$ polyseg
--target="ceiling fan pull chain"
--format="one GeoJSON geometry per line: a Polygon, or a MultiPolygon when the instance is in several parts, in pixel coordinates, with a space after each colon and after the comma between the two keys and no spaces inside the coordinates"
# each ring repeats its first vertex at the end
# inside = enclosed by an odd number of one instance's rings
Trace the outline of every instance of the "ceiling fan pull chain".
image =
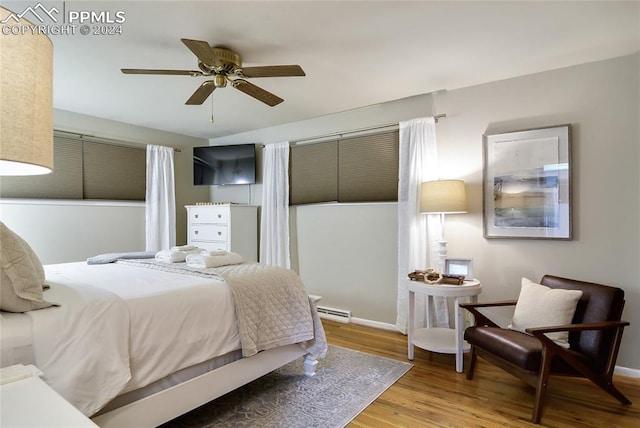
{"type": "Polygon", "coordinates": [[[213,98],[211,98],[211,124],[213,124],[213,98]]]}

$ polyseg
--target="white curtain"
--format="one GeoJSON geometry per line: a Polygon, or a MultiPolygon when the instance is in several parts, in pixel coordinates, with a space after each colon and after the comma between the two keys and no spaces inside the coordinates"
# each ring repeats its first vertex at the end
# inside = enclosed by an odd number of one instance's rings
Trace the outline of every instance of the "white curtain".
{"type": "MultiPolygon", "coordinates": [[[[420,187],[422,182],[438,179],[437,147],[434,117],[428,117],[401,122],[399,128],[399,156],[398,225],[398,294],[396,327],[405,334],[407,330],[408,304],[407,275],[414,270],[437,266],[438,254],[436,248],[437,240],[440,235],[440,223],[438,215],[425,215],[419,213],[419,205],[420,187]]],[[[447,304],[445,299],[437,298],[435,302],[436,308],[435,313],[434,326],[449,326],[447,304]]],[[[415,317],[415,326],[418,328],[426,325],[426,298],[422,295],[416,294],[415,317]]]]}
{"type": "Polygon", "coordinates": [[[289,268],[290,264],[289,239],[289,187],[288,183],[289,153],[289,142],[270,144],[265,145],[263,152],[263,176],[260,247],[260,262],[265,264],[289,268]]]}
{"type": "Polygon", "coordinates": [[[176,244],[175,207],[174,162],[173,156],[174,150],[170,147],[148,145],[147,149],[146,204],[145,214],[146,218],[146,251],[157,251],[170,248],[176,244]]]}

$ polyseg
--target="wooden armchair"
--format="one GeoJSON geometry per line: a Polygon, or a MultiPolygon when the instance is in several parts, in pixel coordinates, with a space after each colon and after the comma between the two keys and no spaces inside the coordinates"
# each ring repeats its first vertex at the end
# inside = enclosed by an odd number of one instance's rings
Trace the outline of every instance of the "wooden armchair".
{"type": "Polygon", "coordinates": [[[467,373],[467,379],[472,379],[478,355],[536,388],[532,422],[538,424],[541,419],[544,398],[550,375],[559,375],[585,377],[589,379],[623,404],[632,404],[613,384],[613,373],[624,327],[630,322],[620,321],[625,301],[623,289],[602,285],[547,275],[542,278],[541,284],[552,289],[582,290],[583,295],[579,298],[571,325],[527,328],[525,333],[510,329],[500,328],[477,309],[498,306],[516,305],[517,301],[490,303],[460,304],[475,316],[476,325],[466,329],[464,338],[471,346],[471,358],[467,373]],[[567,331],[569,336],[569,348],[562,347],[544,334],[549,333],[567,331]]]}

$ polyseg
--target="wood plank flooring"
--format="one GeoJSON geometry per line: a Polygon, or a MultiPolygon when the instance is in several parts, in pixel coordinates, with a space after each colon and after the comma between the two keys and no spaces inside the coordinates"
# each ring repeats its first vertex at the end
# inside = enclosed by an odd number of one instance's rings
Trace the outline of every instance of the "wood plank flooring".
{"type": "MultiPolygon", "coordinates": [[[[523,426],[560,427],[640,427],[640,379],[619,376],[615,376],[615,384],[634,404],[626,407],[587,380],[552,377],[550,382],[541,424],[536,426],[530,422],[534,397],[532,389],[521,381],[479,358],[473,380],[467,380],[464,374],[455,373],[455,355],[433,353],[416,348],[413,368],[351,422],[347,427],[517,427],[523,426]]],[[[322,320],[330,344],[408,362],[406,336],[399,333],[353,324],[345,324],[322,320]]],[[[468,362],[468,354],[465,358],[465,370],[468,362]]]]}

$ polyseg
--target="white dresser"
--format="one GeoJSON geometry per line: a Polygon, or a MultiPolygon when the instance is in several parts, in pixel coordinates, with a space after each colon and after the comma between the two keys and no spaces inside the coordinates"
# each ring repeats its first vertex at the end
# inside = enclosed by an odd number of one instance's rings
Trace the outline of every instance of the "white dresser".
{"type": "Polygon", "coordinates": [[[212,251],[217,250],[231,251],[240,254],[247,261],[257,261],[258,235],[258,229],[257,206],[226,204],[218,204],[216,205],[187,205],[187,234],[188,244],[212,251]]]}

